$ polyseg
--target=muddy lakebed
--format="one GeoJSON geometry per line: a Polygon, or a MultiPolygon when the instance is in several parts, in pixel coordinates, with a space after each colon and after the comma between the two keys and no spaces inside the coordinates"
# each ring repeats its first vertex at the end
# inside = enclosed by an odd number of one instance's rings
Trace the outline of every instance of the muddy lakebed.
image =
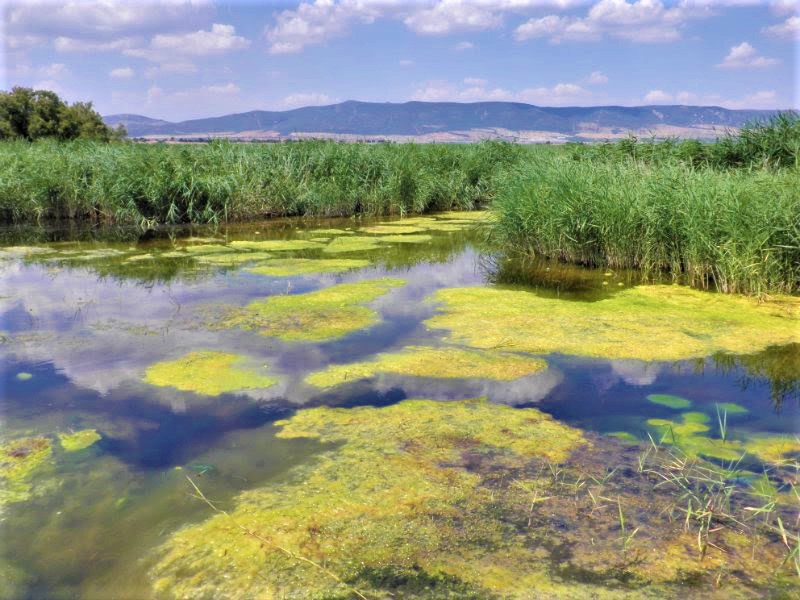
{"type": "Polygon", "coordinates": [[[291,220],[153,232],[34,230],[4,231],[0,254],[0,309],[2,316],[2,427],[0,441],[0,598],[451,598],[625,597],[794,597],[800,590],[798,463],[800,459],[800,297],[749,298],[705,292],[672,283],[639,281],[633,273],[506,259],[492,251],[486,211],[379,220],[291,220]]]}

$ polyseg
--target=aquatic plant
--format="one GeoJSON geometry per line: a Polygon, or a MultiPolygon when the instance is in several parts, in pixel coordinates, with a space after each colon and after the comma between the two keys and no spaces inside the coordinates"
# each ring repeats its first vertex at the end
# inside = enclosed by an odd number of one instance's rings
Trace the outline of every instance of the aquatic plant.
{"type": "Polygon", "coordinates": [[[240,249],[266,251],[278,251],[301,250],[323,248],[322,244],[308,240],[262,240],[258,241],[240,240],[230,242],[230,246],[235,249],[240,249]]]}
{"type": "Polygon", "coordinates": [[[362,227],[359,231],[361,232],[375,234],[396,234],[394,235],[405,234],[420,233],[424,231],[422,227],[407,225],[396,225],[392,223],[388,223],[384,224],[366,227],[362,227]]]}
{"type": "Polygon", "coordinates": [[[403,280],[384,278],[336,285],[309,293],[274,296],[252,302],[244,308],[232,310],[217,326],[227,328],[256,329],[263,335],[294,341],[318,341],[336,338],[366,327],[378,321],[379,316],[375,310],[364,305],[375,300],[392,289],[406,284],[403,280]]]}
{"type": "Polygon", "coordinates": [[[177,359],[158,362],[148,367],[145,372],[144,380],[152,385],[175,388],[184,391],[189,391],[212,396],[224,393],[252,389],[269,388],[277,382],[275,378],[255,369],[247,367],[248,357],[228,353],[208,350],[201,350],[189,353],[177,359]]]}
{"type": "Polygon", "coordinates": [[[744,454],[744,448],[740,441],[734,440],[714,439],[705,434],[711,429],[706,423],[710,420],[707,414],[696,412],[682,413],[680,422],[664,419],[648,419],[647,424],[654,428],[660,441],[679,447],[687,455],[693,457],[703,456],[728,461],[738,461],[744,454]]]}
{"type": "Polygon", "coordinates": [[[370,261],[361,259],[316,259],[290,258],[288,259],[275,259],[260,265],[246,269],[250,272],[263,275],[284,277],[323,273],[337,273],[369,266],[370,261]]]}
{"type": "Polygon", "coordinates": [[[18,372],[15,376],[15,378],[19,381],[27,381],[33,378],[32,374],[28,372],[18,372]]]}
{"type": "Polygon", "coordinates": [[[379,248],[379,241],[376,237],[354,236],[344,237],[334,238],[323,250],[323,252],[332,254],[341,253],[373,250],[379,248]]]}
{"type": "MultiPolygon", "coordinates": [[[[278,422],[280,438],[305,438],[325,444],[327,448],[309,466],[296,470],[287,481],[243,493],[232,512],[177,531],[163,548],[154,572],[156,593],[172,596],[211,596],[246,597],[284,593],[314,596],[348,594],[350,585],[366,593],[387,590],[393,580],[373,577],[375,571],[387,567],[392,574],[415,568],[435,586],[430,595],[446,592],[448,585],[458,583],[469,593],[485,596],[502,567],[510,567],[515,574],[525,573],[529,561],[509,562],[534,556],[513,538],[513,529],[491,515],[491,492],[481,486],[481,475],[467,468],[467,456],[496,456],[501,463],[520,464],[535,457],[561,461],[584,442],[580,433],[533,409],[512,409],[479,400],[441,403],[424,400],[409,400],[389,407],[344,409],[319,408],[300,411],[288,421],[278,422]],[[333,572],[343,585],[295,556],[305,557],[333,572]],[[267,543],[242,535],[239,525],[259,534],[267,543]]],[[[503,591],[520,590],[531,581],[508,577],[502,584],[503,591]]]]}
{"type": "Polygon", "coordinates": [[[48,437],[38,436],[21,438],[2,443],[0,447],[0,506],[9,503],[27,500],[32,495],[32,484],[30,480],[36,471],[50,458],[52,451],[52,442],[48,437]]]}
{"type": "Polygon", "coordinates": [[[403,235],[383,235],[376,238],[382,242],[391,243],[423,243],[431,241],[432,237],[430,235],[420,234],[407,234],[403,235]]]}
{"type": "Polygon", "coordinates": [[[103,437],[94,429],[86,429],[68,433],[58,433],[59,443],[66,452],[74,452],[82,450],[91,446],[103,437]]]}
{"type": "Polygon", "coordinates": [[[675,409],[681,409],[691,407],[691,401],[687,399],[678,396],[667,394],[651,394],[647,396],[647,400],[653,403],[675,409]]]}
{"type": "Polygon", "coordinates": [[[509,353],[467,350],[453,347],[428,347],[410,346],[399,351],[379,354],[374,359],[355,363],[333,365],[322,371],[314,373],[306,377],[305,381],[319,387],[329,387],[383,373],[419,377],[444,378],[481,378],[503,380],[512,380],[544,370],[548,367],[543,360],[509,353]]]}
{"type": "Polygon", "coordinates": [[[624,289],[611,297],[594,302],[579,302],[543,297],[527,291],[486,288],[451,288],[438,291],[431,298],[440,305],[439,312],[425,323],[430,329],[449,329],[452,340],[479,348],[503,348],[534,353],[557,352],[576,355],[647,360],[673,360],[707,356],[720,351],[739,353],[753,352],[771,345],[796,343],[800,338],[800,298],[781,297],[762,302],[746,297],[707,293],[676,285],[654,285],[624,289]]]}

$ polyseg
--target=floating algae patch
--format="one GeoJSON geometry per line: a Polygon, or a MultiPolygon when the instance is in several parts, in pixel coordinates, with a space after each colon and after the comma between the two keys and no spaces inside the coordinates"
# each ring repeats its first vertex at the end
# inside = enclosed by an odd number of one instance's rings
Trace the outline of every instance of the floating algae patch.
{"type": "Polygon", "coordinates": [[[749,412],[748,409],[736,403],[725,402],[723,403],[716,403],[716,408],[720,414],[726,414],[729,416],[734,416],[746,414],[749,412]]]}
{"type": "Polygon", "coordinates": [[[467,222],[462,223],[442,222],[433,222],[420,225],[426,230],[433,231],[451,232],[462,231],[470,227],[471,223],[467,222]]]}
{"type": "Polygon", "coordinates": [[[691,401],[687,399],[678,396],[667,394],[649,394],[646,399],[652,403],[668,407],[676,410],[691,407],[691,401]]]}
{"type": "Polygon", "coordinates": [[[292,276],[325,273],[338,273],[350,270],[369,266],[370,261],[358,259],[316,259],[290,258],[288,259],[276,259],[255,267],[249,268],[248,271],[258,274],[273,276],[292,276]]]}
{"type": "Polygon", "coordinates": [[[391,243],[423,243],[431,241],[432,236],[428,235],[423,235],[410,234],[406,235],[386,235],[376,238],[382,242],[391,243]]]}
{"type": "Polygon", "coordinates": [[[373,250],[379,248],[379,241],[377,237],[354,236],[349,237],[342,237],[336,238],[327,245],[322,251],[326,253],[342,253],[373,250]]]}
{"type": "Polygon", "coordinates": [[[790,458],[800,459],[800,437],[796,436],[774,436],[756,434],[749,437],[745,443],[745,447],[748,452],[758,457],[762,460],[769,463],[778,464],[790,458]]]}
{"type": "Polygon", "coordinates": [[[537,353],[559,353],[617,359],[674,360],[708,356],[717,352],[749,353],[774,345],[800,342],[800,298],[785,297],[763,302],[747,297],[709,293],[675,285],[652,285],[626,289],[611,297],[594,302],[569,301],[544,297],[526,291],[476,287],[442,289],[431,297],[441,305],[439,313],[425,322],[430,328],[450,329],[452,339],[479,348],[505,347],[515,350],[537,353]]]}
{"type": "Polygon", "coordinates": [[[701,456],[728,461],[736,461],[744,455],[744,448],[739,440],[729,440],[715,439],[705,435],[709,430],[708,422],[709,417],[703,413],[693,412],[682,413],[680,422],[663,419],[650,419],[646,422],[658,432],[661,442],[676,446],[689,456],[701,456]]]}
{"type": "Polygon", "coordinates": [[[202,255],[194,257],[198,263],[213,265],[227,265],[231,266],[243,263],[269,259],[273,256],[266,252],[237,252],[235,253],[229,253],[202,255]]]}
{"type": "Polygon", "coordinates": [[[268,388],[277,382],[275,378],[247,366],[247,357],[223,352],[205,350],[192,352],[178,359],[156,363],[147,368],[144,379],[149,384],[164,387],[173,387],[183,391],[189,391],[212,396],[224,393],[244,390],[268,388]]]}
{"type": "Polygon", "coordinates": [[[100,440],[102,436],[94,429],[85,429],[76,432],[62,433],[58,434],[59,441],[63,449],[68,452],[74,452],[82,450],[91,446],[96,442],[100,440]]]}
{"type": "Polygon", "coordinates": [[[33,487],[30,480],[37,469],[43,465],[50,457],[52,453],[52,443],[49,438],[42,436],[22,438],[3,443],[0,447],[0,506],[13,502],[18,502],[26,500],[32,495],[33,487]]]}
{"type": "Polygon", "coordinates": [[[189,254],[209,254],[232,253],[238,252],[236,248],[228,246],[216,244],[202,244],[200,245],[194,245],[186,246],[182,249],[189,254]]]}
{"type": "Polygon", "coordinates": [[[489,211],[448,211],[450,212],[437,213],[435,217],[442,219],[449,219],[461,221],[474,221],[476,222],[493,220],[493,214],[489,211]]]}
{"type": "Polygon", "coordinates": [[[244,308],[235,310],[218,325],[225,328],[257,329],[263,335],[294,341],[319,341],[336,338],[366,327],[378,321],[379,315],[375,310],[364,305],[375,300],[391,289],[405,284],[404,280],[385,278],[336,285],[309,293],[275,296],[252,302],[244,308]]]}
{"type": "Polygon", "coordinates": [[[353,235],[355,231],[334,228],[330,228],[326,229],[318,229],[308,230],[306,233],[310,235],[321,236],[349,235],[353,235]]]}
{"type": "Polygon", "coordinates": [[[470,469],[470,456],[492,457],[500,464],[525,464],[533,458],[560,462],[584,442],[581,433],[534,409],[514,409],[478,400],[441,403],[427,400],[408,400],[392,406],[347,409],[321,408],[302,410],[289,420],[278,422],[280,437],[332,445],[310,464],[292,471],[284,482],[241,493],[233,510],[177,531],[160,549],[158,562],[152,571],[155,593],[169,597],[351,597],[353,587],[370,597],[389,597],[397,584],[395,574],[412,573],[426,584],[425,597],[442,597],[457,590],[457,597],[488,597],[487,583],[495,584],[497,565],[509,564],[509,577],[501,577],[502,592],[522,594],[532,589],[528,571],[540,566],[510,526],[499,519],[500,511],[479,472],[470,469]],[[256,535],[242,535],[243,528],[256,535]]]}
{"type": "Polygon", "coordinates": [[[28,372],[20,372],[15,375],[15,378],[19,381],[27,381],[33,378],[32,374],[28,372]]]}
{"type": "Polygon", "coordinates": [[[322,248],[324,244],[307,240],[264,240],[260,241],[234,241],[229,244],[234,248],[267,251],[280,251],[301,250],[322,248]]]}
{"type": "Polygon", "coordinates": [[[310,375],[305,379],[308,383],[320,387],[329,387],[350,381],[366,378],[382,373],[421,377],[440,378],[480,378],[502,380],[512,380],[544,370],[547,366],[543,360],[506,353],[468,350],[456,348],[443,348],[410,346],[400,351],[380,354],[374,360],[347,364],[333,365],[322,371],[310,375]]]}
{"type": "Polygon", "coordinates": [[[375,234],[407,234],[420,233],[425,230],[421,227],[409,225],[393,224],[383,224],[374,226],[361,228],[360,231],[363,232],[375,234]]]}

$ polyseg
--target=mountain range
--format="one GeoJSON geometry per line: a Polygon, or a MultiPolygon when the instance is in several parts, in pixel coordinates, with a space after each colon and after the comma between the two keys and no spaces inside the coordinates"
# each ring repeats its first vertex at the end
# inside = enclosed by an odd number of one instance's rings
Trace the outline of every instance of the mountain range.
{"type": "Polygon", "coordinates": [[[312,106],[283,111],[253,111],[208,118],[171,122],[134,114],[104,115],[104,121],[111,126],[123,124],[132,138],[193,140],[219,137],[252,140],[271,140],[313,138],[457,142],[491,138],[523,142],[554,142],[614,139],[632,134],[647,137],[715,138],[750,121],[768,118],[776,111],[734,110],[711,106],[686,106],[682,105],[654,106],[543,107],[514,102],[479,102],[475,103],[429,102],[383,103],[348,101],[326,106],[312,106]]]}

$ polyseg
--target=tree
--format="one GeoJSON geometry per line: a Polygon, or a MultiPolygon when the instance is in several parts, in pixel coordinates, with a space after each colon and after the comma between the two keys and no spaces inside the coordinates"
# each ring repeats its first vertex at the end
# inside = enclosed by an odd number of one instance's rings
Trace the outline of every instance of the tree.
{"type": "Polygon", "coordinates": [[[91,102],[77,102],[70,105],[61,100],[55,92],[19,87],[15,87],[9,92],[0,92],[0,139],[21,138],[31,140],[47,137],[53,137],[65,140],[82,138],[103,141],[125,138],[126,133],[123,127],[112,129],[103,123],[101,116],[94,110],[91,102]]]}

